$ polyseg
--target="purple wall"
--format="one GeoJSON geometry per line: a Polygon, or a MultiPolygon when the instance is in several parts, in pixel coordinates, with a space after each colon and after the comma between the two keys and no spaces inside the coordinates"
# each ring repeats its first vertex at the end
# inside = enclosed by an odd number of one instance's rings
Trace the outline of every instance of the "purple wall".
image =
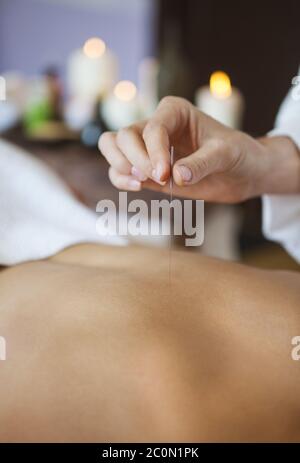
{"type": "Polygon", "coordinates": [[[92,36],[100,36],[117,55],[120,63],[120,78],[136,81],[138,64],[143,57],[153,54],[153,35],[155,12],[155,0],[149,0],[91,0],[87,1],[79,0],[71,2],[67,0],[0,0],[0,72],[11,70],[17,70],[30,74],[38,72],[45,66],[52,64],[58,65],[63,75],[66,60],[71,50],[82,45],[85,40],[92,36]]]}

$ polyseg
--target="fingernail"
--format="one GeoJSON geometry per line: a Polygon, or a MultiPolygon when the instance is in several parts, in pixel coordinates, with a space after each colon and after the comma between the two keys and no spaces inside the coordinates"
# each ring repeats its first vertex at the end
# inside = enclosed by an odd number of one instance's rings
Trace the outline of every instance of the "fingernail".
{"type": "Polygon", "coordinates": [[[166,184],[166,181],[161,181],[158,177],[156,170],[155,168],[152,172],[152,177],[155,181],[157,183],[163,186],[166,184]]]}
{"type": "Polygon", "coordinates": [[[134,166],[131,168],[131,172],[136,178],[137,176],[137,179],[141,181],[145,181],[147,178],[141,171],[134,166]]]}
{"type": "Polygon", "coordinates": [[[161,164],[159,163],[155,169],[154,169],[152,173],[155,180],[159,182],[161,182],[161,178],[163,173],[163,168],[161,164]]]}
{"type": "Polygon", "coordinates": [[[166,183],[166,181],[162,181],[161,179],[163,171],[163,168],[161,164],[158,164],[156,168],[152,170],[152,176],[155,181],[161,185],[165,185],[166,183]]]}
{"type": "Polygon", "coordinates": [[[179,165],[178,167],[177,165],[177,170],[179,174],[184,182],[188,182],[192,180],[192,171],[187,167],[183,165],[179,165]]]}
{"type": "Polygon", "coordinates": [[[136,190],[140,190],[141,186],[141,182],[133,179],[130,179],[128,182],[130,189],[136,190]]]}

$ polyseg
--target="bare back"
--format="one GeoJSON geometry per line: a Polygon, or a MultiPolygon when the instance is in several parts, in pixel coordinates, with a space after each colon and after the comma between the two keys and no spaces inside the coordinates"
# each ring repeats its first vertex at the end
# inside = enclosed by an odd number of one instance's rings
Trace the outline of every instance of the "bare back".
{"type": "Polygon", "coordinates": [[[70,248],[49,260],[24,264],[0,272],[0,332],[7,340],[7,360],[0,363],[0,441],[245,441],[270,440],[291,441],[300,439],[300,363],[291,359],[291,338],[300,334],[300,276],[295,273],[263,271],[183,252],[173,252],[171,288],[169,282],[167,252],[160,250],[83,245],[70,248]]]}

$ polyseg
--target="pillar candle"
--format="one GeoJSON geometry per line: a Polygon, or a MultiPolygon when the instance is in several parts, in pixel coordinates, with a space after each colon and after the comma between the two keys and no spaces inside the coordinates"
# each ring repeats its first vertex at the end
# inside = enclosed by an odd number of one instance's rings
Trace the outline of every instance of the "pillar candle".
{"type": "Polygon", "coordinates": [[[223,72],[219,71],[214,73],[213,73],[210,79],[210,85],[199,88],[196,93],[196,105],[199,109],[220,122],[230,127],[237,129],[241,127],[244,107],[244,100],[240,91],[236,88],[231,86],[230,78],[223,72]]]}
{"type": "Polygon", "coordinates": [[[69,58],[67,68],[67,78],[68,90],[71,97],[77,97],[89,99],[95,101],[111,90],[116,81],[118,69],[116,57],[106,46],[102,40],[97,38],[92,38],[87,40],[83,48],[73,51],[69,58]]]}
{"type": "Polygon", "coordinates": [[[138,97],[136,87],[131,81],[120,81],[115,87],[112,93],[107,96],[103,101],[101,105],[101,114],[104,121],[110,129],[117,130],[123,127],[130,125],[138,120],[141,116],[141,111],[138,97]]]}

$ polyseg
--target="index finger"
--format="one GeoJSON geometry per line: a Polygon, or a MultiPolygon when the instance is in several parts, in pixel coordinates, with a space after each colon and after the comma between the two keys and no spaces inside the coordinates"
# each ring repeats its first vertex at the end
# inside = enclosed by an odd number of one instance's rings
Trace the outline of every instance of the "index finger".
{"type": "Polygon", "coordinates": [[[144,128],[143,133],[143,139],[153,168],[152,177],[159,182],[166,181],[170,175],[170,138],[185,125],[186,119],[186,107],[187,101],[181,98],[175,97],[166,97],[161,100],[156,111],[153,116],[148,122],[144,128]]]}

